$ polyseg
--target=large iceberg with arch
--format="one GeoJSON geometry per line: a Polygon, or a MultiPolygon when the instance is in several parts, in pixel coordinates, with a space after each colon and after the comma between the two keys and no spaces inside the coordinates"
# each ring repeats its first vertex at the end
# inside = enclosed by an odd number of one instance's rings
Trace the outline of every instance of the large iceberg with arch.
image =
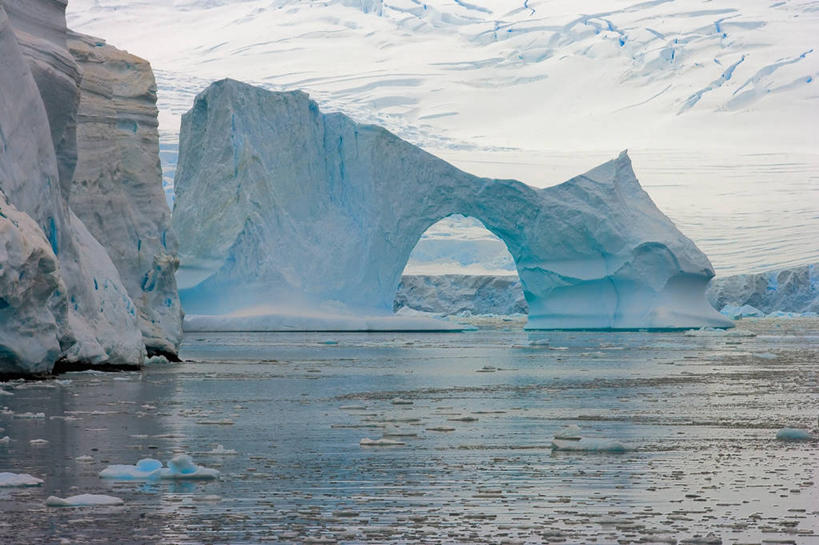
{"type": "Polygon", "coordinates": [[[705,288],[714,274],[708,258],[657,208],[639,184],[626,153],[560,185],[541,190],[513,180],[486,179],[471,175],[376,126],[359,124],[339,113],[326,114],[303,92],[273,92],[231,80],[221,80],[202,91],[182,121],[173,226],[179,239],[181,266],[178,281],[188,329],[439,329],[434,325],[392,318],[393,301],[407,260],[424,231],[443,218],[456,214],[476,218],[505,243],[513,257],[529,309],[529,329],[602,329],[730,327],[731,322],[718,314],[705,300],[705,288]]]}

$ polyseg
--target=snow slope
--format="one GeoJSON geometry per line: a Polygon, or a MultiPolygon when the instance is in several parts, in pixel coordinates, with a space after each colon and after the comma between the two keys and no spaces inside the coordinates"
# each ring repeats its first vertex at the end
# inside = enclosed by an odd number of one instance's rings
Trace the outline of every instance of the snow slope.
{"type": "MultiPolygon", "coordinates": [[[[719,274],[779,268],[813,261],[819,249],[815,203],[819,197],[817,145],[817,96],[819,12],[814,1],[710,0],[591,1],[547,0],[359,0],[70,0],[69,19],[74,28],[91,34],[115,37],[117,44],[151,61],[157,72],[163,164],[170,199],[180,115],[189,108],[194,96],[212,81],[228,76],[276,90],[305,90],[328,109],[342,111],[359,121],[376,123],[475,174],[492,177],[514,177],[539,187],[553,185],[628,147],[652,198],[711,257],[719,274]]],[[[452,255],[467,249],[455,243],[452,255]]]]}

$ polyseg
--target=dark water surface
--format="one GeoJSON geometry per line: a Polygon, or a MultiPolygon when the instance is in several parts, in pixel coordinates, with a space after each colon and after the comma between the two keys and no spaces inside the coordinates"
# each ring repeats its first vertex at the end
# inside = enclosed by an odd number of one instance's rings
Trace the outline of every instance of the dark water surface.
{"type": "Polygon", "coordinates": [[[41,487],[0,489],[0,544],[80,543],[593,543],[819,543],[819,442],[788,443],[775,440],[777,430],[786,426],[815,430],[819,413],[819,319],[745,321],[739,326],[758,335],[687,336],[682,333],[524,333],[517,323],[457,334],[333,334],[269,333],[190,334],[182,351],[189,364],[153,365],[135,373],[74,373],[49,381],[2,385],[0,425],[12,443],[0,447],[0,471],[29,473],[46,481],[41,487]],[[96,476],[106,465],[152,457],[166,461],[177,453],[190,453],[198,463],[222,471],[216,482],[109,482],[96,476]],[[580,424],[585,436],[620,440],[631,450],[624,453],[553,453],[549,444],[555,431],[569,424],[580,424]],[[124,499],[125,507],[46,508],[46,497],[83,493],[110,494],[124,499]],[[406,444],[388,447],[361,447],[360,439],[383,437],[406,444]],[[238,451],[235,455],[211,454],[216,444],[238,451]],[[47,439],[48,445],[31,445],[32,439],[47,439]]]}

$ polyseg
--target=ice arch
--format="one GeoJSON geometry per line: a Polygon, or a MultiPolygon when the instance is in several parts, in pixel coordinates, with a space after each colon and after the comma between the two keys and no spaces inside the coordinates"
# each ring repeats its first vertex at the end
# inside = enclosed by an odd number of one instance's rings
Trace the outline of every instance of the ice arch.
{"type": "Polygon", "coordinates": [[[731,325],[707,304],[703,292],[713,273],[707,257],[662,214],[639,185],[627,153],[561,185],[540,190],[516,181],[479,178],[462,171],[377,126],[357,124],[342,114],[325,114],[302,92],[276,93],[230,80],[221,80],[202,92],[182,121],[173,224],[180,241],[180,295],[188,314],[247,316],[248,309],[335,309],[353,314],[388,314],[408,256],[423,233],[434,223],[454,213],[476,218],[505,243],[514,259],[530,311],[528,328],[663,328],[731,325]]]}

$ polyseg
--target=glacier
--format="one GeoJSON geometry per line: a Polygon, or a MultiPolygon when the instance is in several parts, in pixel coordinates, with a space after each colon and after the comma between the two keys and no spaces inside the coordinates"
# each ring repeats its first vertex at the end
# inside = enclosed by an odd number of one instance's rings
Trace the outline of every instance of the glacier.
{"type": "MultiPolygon", "coordinates": [[[[528,329],[601,329],[730,327],[733,323],[712,310],[703,293],[714,273],[708,258],[657,208],[638,183],[627,153],[560,185],[539,190],[514,180],[478,179],[377,126],[359,124],[342,114],[320,112],[317,104],[302,92],[273,92],[226,78],[214,83],[196,97],[193,107],[182,118],[179,159],[175,180],[176,195],[172,225],[179,239],[181,266],[177,277],[183,306],[191,315],[185,327],[220,328],[234,319],[263,326],[266,316],[286,317],[288,313],[390,316],[403,269],[422,234],[438,220],[457,214],[477,219],[505,243],[514,261],[529,309],[528,329]]],[[[276,318],[277,328],[289,329],[286,322],[276,318]]]]}
{"type": "MultiPolygon", "coordinates": [[[[78,146],[78,128],[84,122],[79,112],[83,71],[68,49],[64,0],[4,0],[0,6],[0,194],[3,212],[0,239],[4,255],[0,307],[0,375],[31,375],[49,373],[59,361],[67,367],[79,365],[141,365],[147,350],[138,323],[136,308],[107,249],[97,240],[69,205],[75,168],[85,160],[88,149],[78,146]]],[[[117,214],[116,210],[107,210],[99,198],[100,214],[117,214]]],[[[151,161],[156,168],[158,154],[151,161]]]]}

